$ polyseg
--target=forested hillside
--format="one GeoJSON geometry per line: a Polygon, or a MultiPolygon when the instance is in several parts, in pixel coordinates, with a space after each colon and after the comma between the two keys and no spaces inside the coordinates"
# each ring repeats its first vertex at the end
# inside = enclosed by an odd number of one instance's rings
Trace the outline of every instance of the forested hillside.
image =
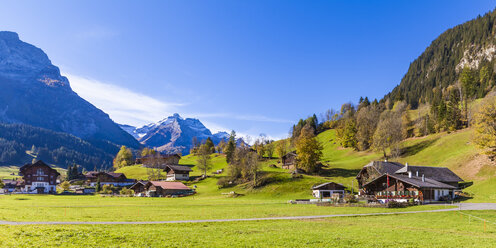
{"type": "Polygon", "coordinates": [[[421,104],[439,104],[440,99],[449,97],[451,86],[457,89],[458,98],[481,98],[495,86],[496,73],[494,69],[496,49],[495,27],[496,23],[496,12],[493,11],[468,22],[464,23],[446,31],[437,38],[431,44],[410,66],[407,72],[397,87],[384,97],[384,101],[391,103],[404,100],[413,108],[417,108],[421,104]]]}
{"type": "Polygon", "coordinates": [[[47,163],[54,164],[64,168],[74,163],[82,166],[89,170],[93,170],[95,166],[99,168],[111,168],[113,156],[118,152],[118,146],[110,143],[101,141],[95,142],[86,141],[72,135],[68,134],[22,124],[8,124],[0,123],[0,165],[20,165],[31,162],[33,158],[40,159],[47,163]]]}

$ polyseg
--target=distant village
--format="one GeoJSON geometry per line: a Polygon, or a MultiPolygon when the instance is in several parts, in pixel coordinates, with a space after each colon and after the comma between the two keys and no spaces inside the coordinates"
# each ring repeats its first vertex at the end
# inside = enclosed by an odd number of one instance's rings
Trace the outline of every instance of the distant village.
{"type": "MultiPolygon", "coordinates": [[[[145,181],[128,178],[122,173],[98,171],[89,171],[79,175],[73,180],[61,182],[61,173],[39,160],[20,167],[17,179],[3,179],[3,188],[0,192],[4,194],[73,194],[77,195],[98,193],[106,195],[119,196],[152,197],[183,197],[195,194],[195,187],[189,187],[191,166],[179,165],[180,155],[175,154],[171,155],[162,155],[151,157],[136,158],[136,162],[144,166],[163,171],[166,175],[166,179],[145,181]]],[[[449,169],[444,167],[415,166],[384,160],[386,161],[373,161],[368,164],[364,165],[356,177],[358,192],[342,184],[330,181],[309,187],[309,195],[312,199],[294,201],[293,203],[346,203],[362,201],[377,204],[387,204],[391,202],[410,204],[423,204],[444,201],[451,201],[457,198],[463,184],[463,180],[449,169]]],[[[295,151],[282,156],[280,163],[282,168],[291,171],[296,171],[297,157],[295,151]]]]}

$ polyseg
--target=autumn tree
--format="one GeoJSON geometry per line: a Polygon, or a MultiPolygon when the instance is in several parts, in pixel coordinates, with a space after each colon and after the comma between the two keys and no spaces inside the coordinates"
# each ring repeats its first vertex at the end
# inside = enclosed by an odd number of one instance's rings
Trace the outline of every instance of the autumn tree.
{"type": "Polygon", "coordinates": [[[223,138],[218,144],[216,148],[216,149],[218,153],[224,153],[225,148],[227,144],[223,138]]]}
{"type": "Polygon", "coordinates": [[[479,106],[477,110],[474,115],[473,125],[475,130],[474,141],[480,148],[484,149],[484,153],[488,155],[491,160],[495,160],[496,156],[496,97],[489,97],[482,102],[479,106]]]}
{"type": "Polygon", "coordinates": [[[275,145],[273,141],[271,140],[272,141],[268,141],[265,147],[266,147],[266,153],[268,158],[271,159],[273,156],[275,148],[275,145]]]}
{"type": "Polygon", "coordinates": [[[64,191],[68,191],[70,187],[70,183],[67,181],[65,181],[60,184],[60,188],[64,190],[64,191]]]}
{"type": "Polygon", "coordinates": [[[142,149],[141,153],[141,157],[144,157],[156,154],[156,151],[153,149],[145,147],[145,148],[142,149]]]}
{"type": "Polygon", "coordinates": [[[114,168],[116,169],[127,166],[131,165],[133,162],[133,155],[131,150],[125,146],[121,146],[121,148],[114,159],[113,164],[114,168]]]}
{"type": "Polygon", "coordinates": [[[253,186],[255,187],[259,185],[258,176],[259,178],[260,165],[258,161],[258,155],[252,151],[247,147],[239,147],[235,149],[235,152],[231,162],[228,168],[228,174],[231,181],[241,180],[241,182],[251,181],[253,186]]]}
{"type": "Polygon", "coordinates": [[[278,142],[276,148],[276,153],[280,159],[281,158],[287,153],[287,139],[283,139],[279,141],[278,142]]]}
{"type": "Polygon", "coordinates": [[[209,145],[205,144],[204,144],[199,147],[197,161],[197,168],[201,170],[202,171],[204,176],[207,176],[207,171],[211,169],[212,168],[211,163],[211,148],[209,145]]]}
{"type": "Polygon", "coordinates": [[[317,167],[317,163],[320,159],[322,155],[323,146],[321,144],[316,138],[310,125],[306,125],[301,131],[300,135],[296,141],[296,146],[297,160],[298,162],[297,167],[303,169],[307,172],[311,173],[316,171],[317,167]]]}
{"type": "Polygon", "coordinates": [[[345,120],[345,122],[344,127],[340,130],[340,134],[339,136],[341,143],[343,147],[357,148],[357,143],[358,143],[356,135],[357,134],[356,121],[352,118],[345,120]]]}
{"type": "Polygon", "coordinates": [[[382,114],[373,137],[373,147],[375,150],[383,152],[385,158],[387,158],[387,149],[391,149],[393,155],[399,155],[399,143],[402,139],[402,124],[401,113],[389,110],[385,110],[382,114]]]}
{"type": "Polygon", "coordinates": [[[358,150],[366,150],[370,148],[373,142],[373,136],[379,120],[380,112],[377,106],[368,105],[366,106],[362,106],[356,115],[357,121],[356,135],[357,145],[358,150]]]}

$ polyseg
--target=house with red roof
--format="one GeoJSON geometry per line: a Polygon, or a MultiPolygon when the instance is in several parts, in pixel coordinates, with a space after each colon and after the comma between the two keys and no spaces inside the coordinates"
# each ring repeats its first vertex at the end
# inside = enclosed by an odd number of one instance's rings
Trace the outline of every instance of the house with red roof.
{"type": "Polygon", "coordinates": [[[142,194],[146,196],[153,197],[178,196],[185,196],[190,195],[195,193],[194,190],[185,185],[181,182],[161,181],[150,181],[146,182],[138,182],[130,188],[134,190],[136,194],[142,194]]]}

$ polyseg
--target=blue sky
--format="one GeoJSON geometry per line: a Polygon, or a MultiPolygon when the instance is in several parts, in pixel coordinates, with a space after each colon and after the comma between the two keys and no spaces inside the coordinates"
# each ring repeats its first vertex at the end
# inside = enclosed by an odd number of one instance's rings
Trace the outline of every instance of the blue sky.
{"type": "Polygon", "coordinates": [[[139,125],[157,121],[175,112],[187,117],[198,118],[214,131],[233,129],[242,134],[254,136],[264,133],[272,137],[285,137],[294,122],[315,113],[319,114],[330,108],[338,109],[343,102],[356,102],[361,95],[379,99],[397,85],[413,60],[443,31],[493,9],[496,5],[493,1],[216,1],[49,1],[1,1],[0,16],[0,29],[18,32],[22,40],[42,48],[70,80],[74,90],[83,97],[108,113],[116,122],[139,125]]]}

